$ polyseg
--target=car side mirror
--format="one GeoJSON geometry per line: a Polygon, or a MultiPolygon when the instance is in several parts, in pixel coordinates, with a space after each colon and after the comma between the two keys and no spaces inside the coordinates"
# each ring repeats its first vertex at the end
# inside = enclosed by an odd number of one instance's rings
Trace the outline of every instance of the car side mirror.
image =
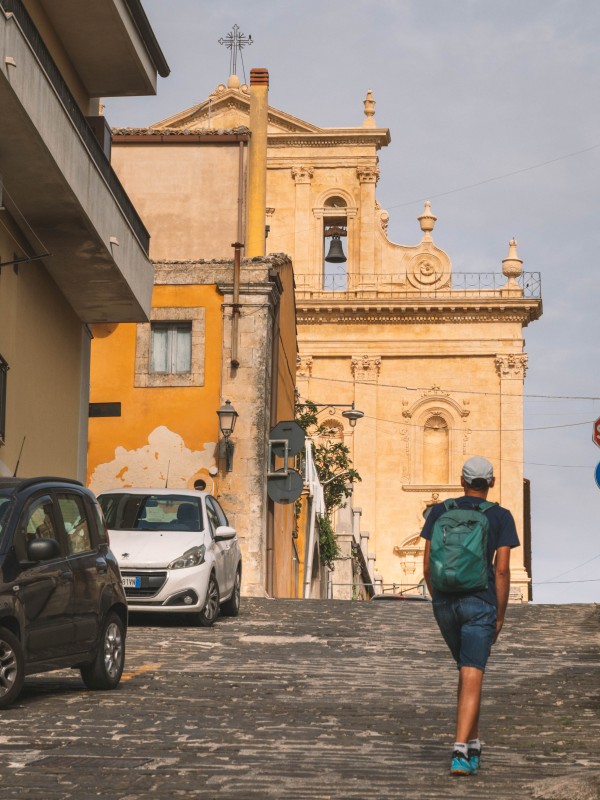
{"type": "Polygon", "coordinates": [[[234,528],[227,526],[218,526],[215,532],[215,542],[230,540],[234,539],[236,535],[236,531],[234,528]]]}
{"type": "Polygon", "coordinates": [[[59,543],[54,539],[42,538],[30,540],[27,545],[27,556],[29,561],[34,562],[38,562],[48,560],[59,557],[61,554],[59,543]]]}

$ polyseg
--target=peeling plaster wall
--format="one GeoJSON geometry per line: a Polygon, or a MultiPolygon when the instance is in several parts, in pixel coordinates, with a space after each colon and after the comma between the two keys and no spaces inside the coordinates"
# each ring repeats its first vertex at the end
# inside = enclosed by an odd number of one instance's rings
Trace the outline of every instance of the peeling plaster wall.
{"type": "Polygon", "coordinates": [[[147,444],[137,449],[128,450],[123,447],[116,447],[113,461],[98,465],[91,474],[89,484],[93,492],[97,493],[116,488],[147,487],[192,488],[194,480],[200,477],[206,478],[202,473],[214,465],[216,442],[205,443],[204,448],[195,451],[186,447],[182,437],[162,425],[150,433],[147,444]]]}

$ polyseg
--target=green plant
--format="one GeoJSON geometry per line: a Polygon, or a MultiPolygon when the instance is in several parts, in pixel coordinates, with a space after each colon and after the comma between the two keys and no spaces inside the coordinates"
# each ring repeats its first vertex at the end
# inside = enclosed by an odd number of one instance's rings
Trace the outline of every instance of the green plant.
{"type": "Polygon", "coordinates": [[[340,554],[331,522],[332,513],[343,504],[345,500],[352,492],[351,483],[362,480],[359,473],[353,468],[348,447],[341,441],[330,437],[328,429],[318,421],[318,409],[314,403],[309,400],[296,408],[296,420],[306,433],[316,440],[313,449],[313,458],[323,489],[327,515],[319,519],[321,562],[330,566],[332,561],[340,554]]]}

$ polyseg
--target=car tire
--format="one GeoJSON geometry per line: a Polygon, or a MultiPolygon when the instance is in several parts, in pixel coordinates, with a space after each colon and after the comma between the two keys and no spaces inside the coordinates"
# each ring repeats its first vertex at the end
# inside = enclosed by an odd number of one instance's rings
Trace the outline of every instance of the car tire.
{"type": "Polygon", "coordinates": [[[96,654],[91,662],[80,667],[81,676],[87,688],[94,690],[111,690],[116,688],[120,681],[124,666],[125,656],[125,626],[118,614],[113,611],[108,613],[103,625],[96,654]]]}
{"type": "Polygon", "coordinates": [[[211,627],[215,622],[219,615],[220,606],[219,587],[215,574],[211,573],[209,580],[205,602],[205,604],[201,611],[196,615],[197,623],[202,627],[211,627]]]}
{"type": "Polygon", "coordinates": [[[0,708],[6,707],[16,699],[21,690],[25,675],[25,664],[23,650],[20,640],[12,632],[5,628],[0,628],[0,708]]]}
{"type": "Polygon", "coordinates": [[[239,614],[241,595],[241,567],[237,568],[231,597],[226,601],[221,604],[221,614],[224,616],[233,617],[237,617],[239,614]]]}

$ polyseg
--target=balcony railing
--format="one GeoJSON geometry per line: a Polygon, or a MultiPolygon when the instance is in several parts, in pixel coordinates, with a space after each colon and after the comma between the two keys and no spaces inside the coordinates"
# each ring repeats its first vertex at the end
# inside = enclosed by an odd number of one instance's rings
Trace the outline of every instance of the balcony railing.
{"type": "Polygon", "coordinates": [[[62,104],[84,143],[90,155],[106,182],[122,212],[146,253],[148,253],[150,236],[124,189],[105,154],[102,147],[68,87],[38,31],[21,0],[0,0],[0,8],[13,14],[29,44],[58,96],[62,104]]]}
{"type": "Polygon", "coordinates": [[[413,284],[405,274],[369,275],[335,274],[310,275],[306,274],[295,274],[296,293],[299,298],[308,299],[386,299],[428,297],[453,299],[466,298],[509,298],[541,299],[541,276],[539,272],[525,272],[510,281],[503,273],[457,273],[453,272],[447,281],[439,282],[426,285],[413,284]]]}

